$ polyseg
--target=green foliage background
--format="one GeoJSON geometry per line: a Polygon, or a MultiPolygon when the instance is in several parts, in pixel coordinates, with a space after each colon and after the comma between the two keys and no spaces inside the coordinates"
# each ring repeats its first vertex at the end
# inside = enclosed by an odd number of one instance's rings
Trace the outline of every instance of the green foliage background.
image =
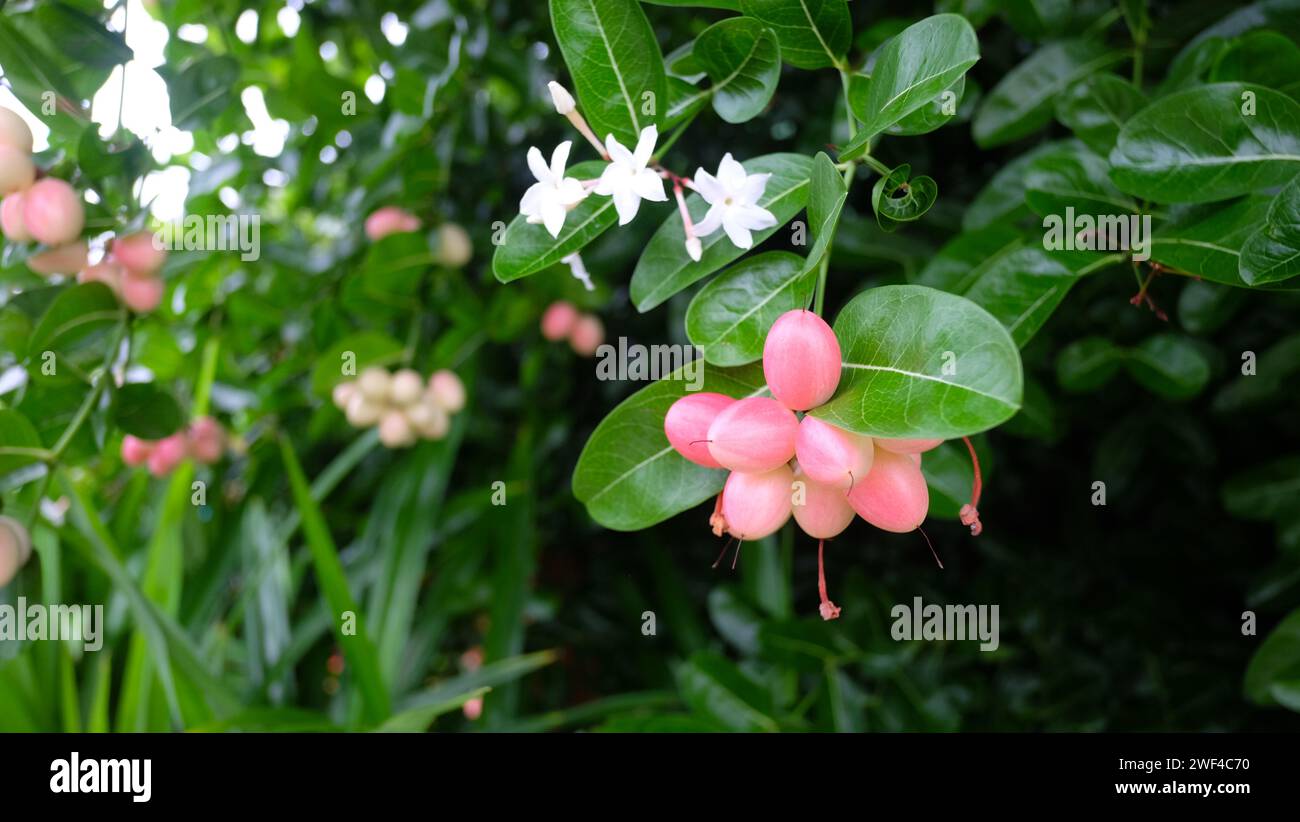
{"type": "MultiPolygon", "coordinates": [[[[580,451],[597,424],[639,385],[596,381],[592,362],[539,337],[542,308],[561,296],[601,315],[612,337],[684,344],[693,287],[640,314],[628,285],[642,251],[674,207],[644,203],[641,217],[583,250],[598,290],[586,293],[561,264],[504,285],[492,273],[494,223],[511,221],[530,178],[523,152],[576,137],[544,92],[547,79],[569,83],[545,3],[466,0],[311,2],[291,39],[274,22],[282,1],[183,0],[150,6],[172,33],[164,68],[173,119],[212,163],[191,178],[188,212],[224,215],[223,186],[262,219],[262,259],[183,251],[168,260],[165,307],[150,317],[89,324],[59,338],[51,316],[93,314],[107,295],[38,279],[22,263],[32,249],[6,244],[0,276],[0,367],[26,366],[28,386],[0,397],[0,445],[58,450],[50,466],[0,450],[0,496],[6,514],[30,520],[40,491],[67,503],[66,523],[35,528],[36,555],[0,601],[106,602],[110,633],[98,654],[64,643],[0,643],[0,730],[326,729],[475,730],[1297,730],[1300,701],[1300,426],[1293,380],[1300,368],[1300,302],[1285,282],[1249,289],[1206,270],[1155,277],[1149,291],[1169,321],[1128,302],[1140,283],[1124,260],[1070,271],[1014,336],[1025,365],[1025,406],[1008,424],[975,439],[985,465],[984,535],[973,540],[953,518],[970,487],[964,453],[950,445],[933,455],[931,538],[946,567],[939,571],[919,535],[882,534],[858,522],[826,549],[837,622],[817,618],[815,545],[792,527],[744,548],[736,571],[710,568],[718,548],[703,505],[652,528],[622,534],[598,526],[569,486],[580,451]],[[347,425],[327,395],[342,350],[375,362],[456,368],[472,397],[447,439],[392,453],[347,425]],[[153,372],[157,415],[214,413],[241,438],[240,452],[212,468],[184,467],[164,481],[121,466],[121,431],[161,422],[149,414],[114,414],[120,390],[89,386],[117,334],[131,339],[132,360],[153,372]],[[890,639],[890,607],[912,601],[999,604],[1002,647],[983,654],[971,643],[908,643],[890,639]],[[386,203],[468,228],[477,253],[463,270],[438,264],[435,233],[365,241],[363,218],[386,203]],[[282,155],[269,159],[219,139],[250,129],[239,91],[261,86],[270,112],[292,128],[282,155]],[[42,378],[36,353],[52,345],[80,374],[42,378]],[[261,13],[256,41],[235,38],[234,20],[249,7],[261,13]],[[387,10],[412,26],[400,48],[380,34],[387,10]],[[361,86],[384,66],[387,95],[372,105],[361,86]],[[184,22],[209,26],[203,45],[174,36],[184,22]],[[340,611],[361,616],[358,636],[336,634],[340,611]],[[210,485],[207,509],[189,504],[192,478],[210,485]],[[1259,354],[1258,375],[1239,376],[1243,351],[1259,354]],[[1259,636],[1242,636],[1244,610],[1257,614],[1259,636]],[[482,695],[483,716],[470,721],[460,706],[482,695]],[[490,504],[495,482],[505,482],[508,505],[490,504]],[[1091,504],[1096,480],[1108,487],[1105,507],[1091,504]],[[462,655],[474,648],[486,664],[472,671],[462,655]],[[84,407],[88,422],[62,437],[84,407]]],[[[884,136],[872,156],[937,181],[938,199],[915,223],[878,221],[862,180],[849,194],[830,255],[828,317],[869,286],[916,283],[961,293],[984,305],[1061,273],[1034,256],[1044,209],[1125,198],[1106,177],[1116,135],[1088,104],[1091,82],[1122,120],[1143,107],[1108,77],[1138,78],[1148,99],[1222,78],[1296,97],[1300,11],[1295,2],[1123,2],[854,3],[846,53],[854,69],[903,27],[934,12],[962,13],[978,31],[980,60],[969,72],[957,121],[919,137],[884,136]]],[[[35,112],[43,90],[86,101],[130,50],[103,26],[100,3],[5,3],[0,21],[2,79],[35,112]]],[[[731,152],[739,159],[847,145],[845,95],[835,69],[786,67],[765,113],[735,125],[705,109],[673,150],[672,167],[684,172],[731,152]]],[[[103,196],[88,214],[93,230],[145,224],[133,184],[154,162],[133,134],[101,142],[84,117],[59,113],[39,165],[103,196]]],[[[644,4],[655,38],[666,55],[750,2],[644,4]]],[[[1194,228],[1240,209],[1258,226],[1282,180],[1245,181],[1245,199],[1172,218],[1190,236],[1226,240],[1233,227],[1194,228]]],[[[763,249],[789,247],[781,230],[763,249]]],[[[849,106],[871,92],[849,87],[849,106]]]]}

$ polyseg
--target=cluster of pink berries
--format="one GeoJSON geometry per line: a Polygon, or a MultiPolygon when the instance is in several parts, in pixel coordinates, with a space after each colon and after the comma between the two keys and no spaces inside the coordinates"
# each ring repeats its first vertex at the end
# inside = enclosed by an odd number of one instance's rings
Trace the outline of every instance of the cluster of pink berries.
{"type": "MultiPolygon", "coordinates": [[[[740,541],[758,539],[776,532],[792,515],[803,532],[822,542],[843,533],[856,515],[882,530],[901,533],[918,529],[929,509],[928,487],[920,467],[922,453],[939,445],[941,439],[911,440],[875,438],[840,429],[810,415],[795,416],[828,402],[838,387],[842,367],[840,347],[832,329],[815,313],[796,309],[781,316],[770,329],[763,350],[763,371],[772,397],[750,397],[738,400],[712,392],[690,394],[673,403],[664,420],[665,433],[672,447],[686,459],[702,466],[731,470],[709,522],[718,537],[726,533],[740,541]]],[[[822,618],[834,619],[840,611],[826,596],[824,572],[819,570],[822,618]]],[[[961,517],[978,534],[978,515],[972,503],[961,517]]],[[[823,545],[818,545],[821,570],[823,545]]]]}
{"type": "Polygon", "coordinates": [[[75,189],[64,180],[47,177],[37,180],[37,171],[31,156],[33,137],[26,123],[10,109],[0,108],[0,229],[9,241],[21,243],[37,242],[49,247],[48,251],[31,256],[27,262],[32,270],[41,275],[76,274],[79,282],[99,281],[109,286],[129,309],[141,313],[154,310],[161,301],[164,286],[158,275],[167,253],[154,247],[152,236],[147,233],[115,238],[103,260],[88,266],[88,245],[79,238],[85,225],[84,207],[75,189]]]}
{"type": "Polygon", "coordinates": [[[19,521],[7,516],[0,516],[0,589],[9,584],[31,556],[32,544],[28,531],[19,521]]]}
{"type": "MultiPolygon", "coordinates": [[[[384,206],[371,213],[365,221],[364,228],[366,235],[373,243],[393,234],[416,232],[422,228],[422,222],[417,216],[397,206],[384,206]]],[[[450,268],[462,268],[472,258],[473,244],[468,234],[462,226],[453,222],[439,224],[436,235],[436,258],[439,263],[450,268]]]]}
{"type": "Polygon", "coordinates": [[[568,301],[555,301],[550,304],[543,314],[540,324],[541,332],[546,339],[555,342],[567,339],[573,350],[581,356],[592,357],[604,341],[605,330],[602,322],[596,315],[580,312],[568,301]]]}
{"type": "Polygon", "coordinates": [[[144,440],[129,434],[124,437],[121,449],[122,460],[129,466],[147,465],[148,471],[156,477],[166,476],[188,456],[203,464],[212,464],[220,460],[225,450],[225,434],[219,423],[211,417],[201,417],[193,422],[187,429],[155,441],[144,440]]]}
{"type": "Polygon", "coordinates": [[[463,383],[455,373],[445,369],[434,372],[426,383],[417,371],[403,368],[392,373],[380,367],[373,366],[363,370],[356,380],[339,383],[333,388],[332,398],[335,405],[344,412],[349,423],[360,429],[377,425],[380,441],[389,448],[409,447],[419,438],[434,440],[444,438],[450,427],[450,417],[465,408],[466,393],[463,383]]]}

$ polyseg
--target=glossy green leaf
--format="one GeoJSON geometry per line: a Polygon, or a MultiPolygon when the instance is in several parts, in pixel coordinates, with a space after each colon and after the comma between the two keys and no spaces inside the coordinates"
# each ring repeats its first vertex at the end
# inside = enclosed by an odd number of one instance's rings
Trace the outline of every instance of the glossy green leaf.
{"type": "Polygon", "coordinates": [[[926,286],[958,294],[964,293],[978,277],[985,264],[1024,242],[1016,229],[1002,223],[996,223],[979,229],[965,231],[953,238],[929,258],[925,266],[913,280],[914,284],[926,286]]]}
{"type": "Polygon", "coordinates": [[[652,29],[639,3],[634,0],[550,0],[550,14],[557,41],[572,76],[583,114],[600,140],[610,133],[631,149],[643,127],[661,124],[667,109],[668,94],[662,55],[652,29]]]}
{"type": "Polygon", "coordinates": [[[729,730],[747,732],[773,732],[780,729],[772,717],[773,707],[770,694],[731,661],[714,652],[699,652],[677,667],[675,672],[679,690],[683,699],[696,713],[716,721],[729,730]]]}
{"type": "Polygon", "coordinates": [[[1231,478],[1224,484],[1222,497],[1225,507],[1231,515],[1251,520],[1267,520],[1290,515],[1300,509],[1300,456],[1292,455],[1271,461],[1231,478]]]}
{"type": "Polygon", "coordinates": [[[1189,89],[1162,98],[1133,116],[1121,130],[1115,149],[1111,153],[1112,177],[1120,190],[1162,203],[1207,202],[1223,200],[1282,183],[1300,173],[1300,103],[1283,94],[1264,87],[1227,83],[1189,89]]]}
{"type": "Polygon", "coordinates": [[[662,428],[668,408],[690,390],[712,391],[735,397],[758,395],[766,389],[761,367],[754,365],[732,370],[699,363],[682,370],[637,392],[612,410],[595,429],[580,455],[572,480],[574,496],[585,504],[591,517],[606,527],[623,531],[636,530],[652,526],[719,493],[727,472],[691,464],[672,449],[662,428]],[[688,374],[703,374],[698,385],[685,378],[688,374]]]}
{"type": "MultiPolygon", "coordinates": [[[[742,255],[746,251],[735,246],[721,229],[701,239],[703,251],[699,263],[690,259],[684,244],[685,236],[681,216],[675,210],[658,229],[647,245],[634,270],[630,286],[633,303],[641,313],[652,309],[683,289],[742,255]]],[[[753,232],[754,246],[758,245],[797,214],[807,204],[811,161],[806,155],[778,153],[741,161],[748,174],[768,173],[772,175],[758,204],[773,213],[778,225],[770,229],[753,232]]],[[[687,206],[693,221],[699,223],[710,207],[697,193],[687,197],[687,206]]]]}
{"type": "Polygon", "coordinates": [[[815,282],[815,269],[806,269],[803,258],[787,252],[773,251],[746,258],[723,272],[700,290],[692,300],[686,314],[686,332],[692,343],[701,348],[707,361],[718,366],[738,366],[760,359],[768,329],[783,312],[809,306],[815,282]]]}
{"type": "Polygon", "coordinates": [[[45,351],[66,349],[75,345],[95,332],[104,330],[122,319],[123,312],[113,292],[102,283],[93,282],[74,285],[63,291],[55,298],[36,325],[28,345],[28,353],[34,356],[45,351]]]}
{"type": "Polygon", "coordinates": [[[403,349],[401,344],[387,335],[376,332],[359,332],[337,342],[317,361],[313,369],[311,383],[313,392],[318,395],[328,395],[333,387],[340,382],[353,379],[367,367],[373,365],[388,367],[400,361],[403,349]]]}
{"type": "MultiPolygon", "coordinates": [[[[1278,705],[1279,686],[1286,685],[1285,693],[1293,693],[1296,679],[1300,679],[1300,609],[1291,613],[1265,637],[1247,666],[1244,682],[1245,695],[1253,702],[1262,705],[1278,705]]],[[[1293,701],[1290,706],[1293,711],[1297,709],[1293,701]]]]}
{"type": "Polygon", "coordinates": [[[1171,211],[1170,219],[1155,230],[1152,241],[1151,256],[1153,260],[1171,269],[1228,285],[1243,287],[1247,286],[1240,273],[1241,248],[1265,221],[1272,199],[1265,195],[1250,195],[1231,202],[1178,208],[1171,211]]]}
{"type": "Polygon", "coordinates": [[[184,416],[175,398],[154,383],[128,383],[115,390],[111,409],[111,416],[114,424],[125,432],[146,440],[159,440],[178,431],[185,425],[184,416]]]}
{"type": "Polygon", "coordinates": [[[1038,246],[1030,245],[1001,254],[979,268],[969,287],[962,292],[965,297],[984,308],[1005,326],[1019,348],[1028,343],[1056,309],[1081,276],[1038,246]]]}
{"type": "MultiPolygon", "coordinates": [[[[590,194],[568,213],[562,228],[557,237],[552,237],[542,223],[529,223],[523,215],[516,216],[508,226],[502,244],[496,248],[493,258],[493,272],[499,282],[509,282],[534,274],[560,262],[563,258],[581,249],[617,222],[617,216],[612,197],[590,194]]],[[[592,179],[599,176],[606,164],[602,161],[596,160],[577,164],[566,171],[566,175],[579,179],[592,179]]]]}
{"type": "Polygon", "coordinates": [[[762,22],[777,34],[783,60],[796,68],[813,69],[835,66],[841,63],[850,44],[852,36],[852,25],[848,6],[845,0],[739,0],[744,14],[762,22]]]}
{"type": "Polygon", "coordinates": [[[66,2],[56,1],[38,4],[35,15],[42,26],[49,31],[59,33],[59,44],[65,49],[68,56],[86,65],[101,68],[109,68],[129,61],[135,56],[121,32],[108,29],[101,21],[66,2]]]}
{"type": "Polygon", "coordinates": [[[962,228],[969,231],[1016,221],[1029,214],[1026,204],[1024,176],[1030,165],[1039,158],[1058,154],[1068,154],[1074,151],[1074,141],[1065,141],[1044,143],[1013,159],[997,171],[966,209],[962,217],[962,228]]]}
{"type": "Polygon", "coordinates": [[[1210,82],[1241,82],[1252,83],[1273,88],[1288,94],[1294,98],[1300,91],[1300,46],[1280,33],[1268,30],[1261,30],[1247,33],[1232,43],[1220,54],[1209,74],[1210,82]]]}
{"type": "Polygon", "coordinates": [[[840,427],[874,436],[913,438],[953,438],[986,430],[1013,416],[1020,406],[1023,382],[1019,352],[1010,334],[997,319],[969,299],[919,286],[884,286],[865,291],[847,304],[833,324],[840,343],[845,367],[835,397],[810,413],[840,427]]]}
{"type": "Polygon", "coordinates": [[[1089,393],[1103,386],[1119,371],[1123,364],[1124,351],[1104,337],[1087,337],[1073,342],[1061,350],[1056,359],[1056,369],[1057,381],[1064,390],[1071,393],[1089,393]]]}
{"type": "Polygon", "coordinates": [[[776,36],[770,29],[751,18],[737,17],[718,22],[701,33],[695,41],[694,56],[711,80],[712,105],[722,119],[731,123],[746,122],[761,113],[771,99],[779,80],[781,67],[780,50],[776,36]]]}
{"type": "Polygon", "coordinates": [[[858,134],[841,152],[841,159],[851,159],[863,153],[871,139],[910,114],[931,104],[963,76],[979,59],[979,45],[974,30],[962,16],[953,14],[939,14],[920,20],[889,40],[881,50],[873,66],[867,95],[861,110],[855,113],[862,115],[862,126],[858,134]]]}
{"type": "Polygon", "coordinates": [[[1062,149],[1036,158],[1025,168],[1023,180],[1027,205],[1037,216],[1066,218],[1066,208],[1073,208],[1078,213],[1096,217],[1100,215],[1137,213],[1137,204],[1113,185],[1107,176],[1109,168],[1105,160],[1077,142],[1071,142],[1062,149]]]}
{"type": "Polygon", "coordinates": [[[1074,83],[1122,59],[1122,55],[1093,40],[1079,39],[1055,42],[1044,46],[1005,75],[985,98],[973,120],[972,130],[976,143],[984,148],[1005,144],[1029,135],[1039,130],[1050,121],[1056,100],[1074,83]]]}
{"type": "Polygon", "coordinates": [[[1289,279],[1300,274],[1300,175],[1297,175],[1272,201],[1263,224],[1247,238],[1241,249],[1239,261],[1239,272],[1242,280],[1251,285],[1260,285],[1289,279]]]}
{"type": "Polygon", "coordinates": [[[1183,400],[1196,395],[1204,388],[1210,377],[1210,365],[1205,356],[1188,338],[1173,334],[1159,334],[1148,338],[1138,345],[1128,350],[1124,363],[1129,373],[1136,381],[1153,392],[1172,400],[1183,400]]]}
{"type": "Polygon", "coordinates": [[[166,77],[172,115],[172,124],[179,129],[191,129],[200,128],[212,121],[229,106],[237,90],[241,64],[235,58],[225,55],[202,58],[188,63],[173,75],[170,71],[166,77]]]}
{"type": "Polygon", "coordinates": [[[8,408],[0,408],[0,477],[25,466],[30,465],[39,460],[35,455],[23,452],[27,449],[43,449],[43,444],[37,430],[23,414],[16,410],[8,408]]]}
{"type": "Polygon", "coordinates": [[[1130,82],[1111,73],[1099,73],[1072,85],[1056,100],[1055,113],[1057,120],[1067,127],[1091,149],[1104,157],[1111,151],[1125,122],[1147,104],[1146,96],[1130,82]]]}

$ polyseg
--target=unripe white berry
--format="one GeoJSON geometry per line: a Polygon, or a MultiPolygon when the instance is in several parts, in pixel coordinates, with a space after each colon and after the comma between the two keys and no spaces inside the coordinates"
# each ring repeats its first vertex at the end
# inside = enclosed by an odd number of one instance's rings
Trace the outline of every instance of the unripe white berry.
{"type": "Polygon", "coordinates": [[[447,434],[450,424],[450,420],[446,411],[431,399],[427,398],[423,401],[412,405],[405,409],[407,419],[413,429],[421,436],[427,439],[440,439],[447,434]]]}
{"type": "Polygon", "coordinates": [[[362,428],[371,426],[378,422],[383,410],[383,406],[376,402],[372,401],[361,392],[357,390],[349,400],[346,410],[346,417],[349,423],[355,427],[362,428]]]}
{"type": "Polygon", "coordinates": [[[455,373],[447,369],[442,369],[431,375],[429,385],[429,393],[433,400],[449,413],[454,414],[462,410],[466,402],[466,393],[463,383],[455,373]]]}
{"type": "Polygon", "coordinates": [[[341,410],[345,410],[357,390],[356,382],[350,381],[346,381],[335,385],[332,391],[332,400],[335,406],[341,410]]]}
{"type": "Polygon", "coordinates": [[[0,107],[0,145],[6,145],[26,154],[32,154],[34,140],[33,135],[25,120],[15,112],[7,108],[0,107]]]}
{"type": "Polygon", "coordinates": [[[407,406],[417,402],[423,394],[423,380],[418,373],[410,369],[403,369],[396,372],[392,378],[389,391],[390,398],[392,403],[399,406],[407,406]]]}
{"type": "Polygon", "coordinates": [[[414,442],[415,436],[411,426],[404,412],[396,409],[385,412],[379,422],[379,438],[384,445],[390,448],[405,447],[414,442]]]}
{"type": "Polygon", "coordinates": [[[26,529],[18,520],[5,516],[0,516],[0,588],[6,586],[16,575],[18,571],[29,559],[31,552],[31,544],[30,537],[26,529]]]}
{"type": "Polygon", "coordinates": [[[373,366],[363,370],[357,382],[360,393],[373,402],[378,403],[388,403],[391,381],[390,374],[383,368],[373,366]]]}
{"type": "Polygon", "coordinates": [[[32,186],[35,180],[36,169],[30,154],[12,146],[0,144],[0,196],[7,196],[12,193],[24,190],[32,186]]]}

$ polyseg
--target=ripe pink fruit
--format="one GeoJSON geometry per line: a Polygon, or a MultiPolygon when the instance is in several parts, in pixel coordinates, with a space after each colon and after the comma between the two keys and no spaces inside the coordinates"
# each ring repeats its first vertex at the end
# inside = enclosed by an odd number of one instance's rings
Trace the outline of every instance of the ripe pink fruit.
{"type": "Polygon", "coordinates": [[[26,154],[32,154],[34,140],[33,135],[29,127],[22,117],[15,112],[7,108],[0,107],[0,145],[8,146],[26,154]]]}
{"type": "Polygon", "coordinates": [[[858,483],[848,497],[849,502],[856,512],[871,524],[883,530],[900,533],[912,531],[919,526],[927,514],[929,501],[927,484],[919,467],[910,456],[877,449],[871,470],[863,480],[858,483]]]}
{"type": "Polygon", "coordinates": [[[197,461],[204,464],[213,464],[220,460],[224,451],[224,433],[219,423],[209,415],[193,421],[189,430],[189,451],[197,461]]]}
{"type": "Polygon", "coordinates": [[[391,234],[418,231],[421,227],[421,222],[415,215],[395,206],[385,206],[377,210],[367,217],[365,224],[365,232],[371,241],[377,241],[391,234]]]}
{"type": "Polygon", "coordinates": [[[776,399],[792,410],[804,411],[821,405],[831,398],[838,385],[842,368],[840,347],[833,331],[821,317],[810,311],[795,309],[780,316],[768,332],[763,351],[763,369],[769,388],[776,399]]]}
{"type": "Polygon", "coordinates": [[[771,534],[780,528],[791,516],[791,498],[794,475],[789,466],[783,465],[773,470],[760,473],[732,472],[727,479],[722,494],[721,510],[729,533],[742,540],[756,540],[771,534]]]}
{"type": "Polygon", "coordinates": [[[335,406],[341,410],[346,409],[352,397],[357,391],[356,383],[352,381],[345,381],[334,386],[331,393],[332,400],[335,406]]]}
{"type": "Polygon", "coordinates": [[[775,400],[767,397],[750,397],[733,402],[717,414],[707,433],[709,453],[720,465],[734,471],[762,473],[786,464],[794,455],[799,423],[793,412],[775,400]]]}
{"type": "Polygon", "coordinates": [[[27,189],[33,184],[36,174],[36,169],[29,152],[9,145],[0,144],[0,196],[4,196],[27,189]]]}
{"type": "Polygon", "coordinates": [[[459,413],[466,405],[466,391],[462,382],[455,373],[447,369],[440,369],[432,374],[429,381],[429,391],[434,401],[450,414],[459,413]]]}
{"type": "Polygon", "coordinates": [[[28,531],[19,521],[7,516],[0,516],[0,589],[9,584],[22,566],[26,564],[31,554],[31,540],[28,531]]]}
{"type": "Polygon", "coordinates": [[[796,443],[796,455],[803,470],[814,481],[834,486],[842,491],[847,491],[867,474],[872,466],[874,451],[871,438],[838,428],[811,416],[805,416],[800,423],[796,443]]]}
{"type": "Polygon", "coordinates": [[[147,313],[156,309],[161,302],[164,288],[162,280],[154,275],[138,275],[128,269],[121,280],[121,295],[123,303],[135,313],[147,313]]]}
{"type": "Polygon", "coordinates": [[[110,250],[113,256],[124,266],[135,275],[146,275],[156,273],[166,261],[167,250],[154,248],[154,235],[148,232],[140,232],[129,236],[115,238],[111,243],[110,250]]]}
{"type": "Polygon", "coordinates": [[[540,325],[542,335],[548,340],[553,341],[563,340],[569,336],[579,317],[577,309],[570,303],[566,301],[555,301],[548,306],[542,317],[540,325]]]}
{"type": "Polygon", "coordinates": [[[120,290],[125,273],[124,269],[113,260],[105,259],[98,263],[89,266],[78,272],[77,279],[78,283],[100,282],[106,285],[116,293],[120,290]]]}
{"type": "Polygon", "coordinates": [[[875,438],[875,443],[881,448],[898,454],[919,454],[933,449],[942,443],[943,439],[895,439],[875,438]]]}
{"type": "Polygon", "coordinates": [[[804,473],[800,464],[793,476],[796,487],[794,496],[793,515],[800,528],[811,537],[818,539],[831,539],[844,531],[852,521],[855,513],[843,490],[828,484],[817,482],[804,473]],[[802,483],[802,496],[799,493],[798,483],[802,483]]]}
{"type": "Polygon", "coordinates": [[[593,356],[604,340],[604,327],[600,319],[594,315],[588,314],[583,314],[576,320],[570,333],[570,343],[573,350],[580,355],[586,357],[593,356]]]}
{"type": "Polygon", "coordinates": [[[154,447],[147,460],[148,470],[156,477],[161,477],[171,472],[187,455],[187,439],[184,433],[178,432],[154,443],[154,447]]]}
{"type": "Polygon", "coordinates": [[[41,275],[68,274],[74,274],[86,267],[88,262],[88,247],[84,241],[78,241],[66,244],[28,258],[27,265],[33,271],[41,275]]]}
{"type": "Polygon", "coordinates": [[[673,448],[687,460],[708,468],[720,468],[724,467],[709,453],[708,432],[711,425],[721,411],[736,401],[730,397],[712,392],[698,392],[688,394],[674,402],[665,415],[664,426],[666,436],[673,448]]]}
{"type": "Polygon", "coordinates": [[[406,447],[415,441],[415,434],[406,416],[402,411],[394,409],[384,412],[379,422],[378,429],[380,441],[388,448],[406,447]]]}
{"type": "Polygon", "coordinates": [[[121,448],[121,455],[125,464],[129,466],[138,466],[145,463],[153,450],[153,444],[129,434],[124,436],[121,448]]]}
{"type": "Polygon", "coordinates": [[[25,194],[23,201],[23,219],[28,231],[41,243],[54,246],[70,242],[79,236],[84,226],[84,209],[75,189],[65,181],[55,178],[44,178],[30,187],[25,194]]]}
{"type": "Polygon", "coordinates": [[[19,191],[5,196],[0,204],[0,228],[6,238],[13,242],[22,243],[30,242],[34,239],[27,230],[22,218],[22,208],[23,192],[19,191]]]}

